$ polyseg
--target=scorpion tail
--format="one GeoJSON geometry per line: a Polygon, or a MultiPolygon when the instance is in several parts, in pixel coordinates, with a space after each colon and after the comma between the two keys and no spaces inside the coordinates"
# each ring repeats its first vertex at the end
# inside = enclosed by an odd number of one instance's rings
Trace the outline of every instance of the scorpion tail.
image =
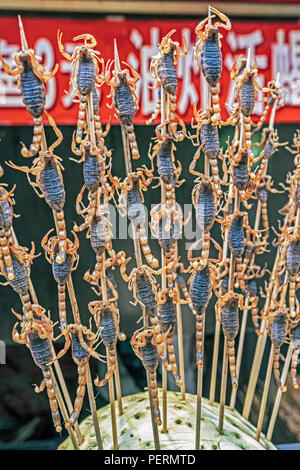
{"type": "Polygon", "coordinates": [[[296,373],[298,361],[299,351],[300,350],[299,348],[295,348],[292,355],[291,366],[291,374],[292,384],[294,389],[298,389],[299,387],[298,383],[297,382],[296,373]]]}
{"type": "Polygon", "coordinates": [[[229,367],[231,376],[232,386],[234,389],[238,388],[238,381],[236,371],[235,349],[234,341],[235,340],[227,340],[227,348],[229,363],[229,367]]]}
{"type": "Polygon", "coordinates": [[[223,193],[220,186],[220,180],[218,167],[216,158],[212,158],[210,159],[209,159],[212,175],[213,180],[216,192],[217,197],[220,198],[222,197],[223,193]]]}
{"type": "Polygon", "coordinates": [[[128,138],[129,143],[132,155],[132,158],[137,160],[138,158],[139,160],[140,156],[138,148],[135,134],[133,124],[127,125],[129,124],[125,124],[125,127],[128,138]]]}
{"type": "Polygon", "coordinates": [[[67,326],[66,313],[66,301],[65,284],[58,284],[58,306],[59,314],[60,326],[63,331],[67,326]]]}
{"type": "Polygon", "coordinates": [[[39,151],[41,144],[43,132],[43,127],[42,116],[37,117],[33,118],[34,122],[33,134],[33,139],[31,144],[29,150],[27,148],[23,142],[22,144],[21,155],[24,157],[33,157],[39,151]]]}
{"type": "Polygon", "coordinates": [[[56,263],[60,264],[64,262],[66,258],[66,246],[67,242],[66,227],[65,222],[64,211],[62,210],[58,210],[60,211],[56,211],[57,230],[58,240],[58,248],[59,246],[58,253],[56,259],[56,263]]]}
{"type": "Polygon", "coordinates": [[[285,386],[282,386],[280,378],[279,362],[280,354],[280,347],[274,347],[273,362],[273,367],[274,377],[277,385],[279,389],[283,392],[287,391],[285,386]]]}
{"type": "Polygon", "coordinates": [[[242,291],[245,289],[246,289],[243,272],[243,265],[242,258],[239,256],[237,256],[235,260],[236,262],[236,271],[237,275],[238,283],[242,291]]]}
{"type": "Polygon", "coordinates": [[[0,229],[0,242],[2,254],[2,256],[5,266],[7,273],[8,280],[13,280],[15,277],[11,255],[11,253],[7,238],[4,229],[0,229]]]}
{"type": "Polygon", "coordinates": [[[76,143],[79,144],[81,143],[83,130],[84,129],[85,121],[87,106],[87,97],[86,95],[82,95],[81,94],[80,99],[77,124],[76,135],[76,143]]]}
{"type": "Polygon", "coordinates": [[[107,384],[112,377],[115,371],[116,367],[116,352],[115,347],[112,347],[107,349],[108,358],[109,358],[108,364],[109,366],[104,378],[100,382],[98,378],[98,376],[94,381],[94,383],[97,387],[101,387],[107,384]]]}
{"type": "Polygon", "coordinates": [[[159,264],[158,260],[155,258],[151,252],[151,248],[150,248],[148,240],[144,227],[140,227],[139,230],[139,238],[141,247],[145,257],[149,265],[154,269],[158,268],[159,264]]]}
{"type": "Polygon", "coordinates": [[[44,382],[46,387],[50,405],[54,426],[57,432],[61,432],[62,430],[59,411],[56,396],[54,385],[51,375],[51,371],[50,368],[45,369],[47,370],[43,370],[44,382]]]}
{"type": "Polygon", "coordinates": [[[250,163],[251,163],[254,157],[253,151],[252,151],[251,132],[251,120],[250,116],[244,116],[244,131],[245,145],[248,150],[249,157],[250,163]]]}
{"type": "Polygon", "coordinates": [[[169,334],[167,338],[167,347],[168,353],[169,365],[168,369],[170,369],[174,379],[176,385],[180,387],[182,383],[181,379],[178,373],[174,348],[172,335],[169,334]]]}
{"type": "Polygon", "coordinates": [[[216,86],[211,86],[210,88],[212,99],[212,105],[213,113],[211,119],[212,124],[215,125],[219,125],[221,121],[220,111],[221,111],[220,107],[219,98],[218,87],[216,86]]]}
{"type": "Polygon", "coordinates": [[[258,321],[258,309],[256,308],[252,308],[251,311],[251,315],[252,321],[255,331],[258,336],[260,335],[260,329],[258,321]]]}
{"type": "Polygon", "coordinates": [[[153,113],[149,119],[149,120],[146,121],[146,125],[148,125],[152,124],[155,119],[156,119],[160,112],[161,108],[161,97],[159,97],[157,102],[156,107],[153,113]]]}
{"type": "Polygon", "coordinates": [[[85,393],[86,381],[86,370],[87,372],[86,364],[82,365],[78,365],[78,383],[79,385],[76,392],[76,397],[73,410],[71,414],[70,418],[66,423],[65,425],[67,429],[71,428],[75,423],[77,421],[81,411],[84,397],[85,393]]]}
{"type": "Polygon", "coordinates": [[[149,370],[149,378],[150,392],[152,400],[154,414],[156,423],[159,427],[162,424],[159,406],[158,389],[157,383],[156,372],[150,372],[149,370]]]}
{"type": "Polygon", "coordinates": [[[203,325],[203,314],[198,312],[197,311],[196,318],[196,360],[197,368],[203,368],[203,336],[204,332],[203,325]]]}

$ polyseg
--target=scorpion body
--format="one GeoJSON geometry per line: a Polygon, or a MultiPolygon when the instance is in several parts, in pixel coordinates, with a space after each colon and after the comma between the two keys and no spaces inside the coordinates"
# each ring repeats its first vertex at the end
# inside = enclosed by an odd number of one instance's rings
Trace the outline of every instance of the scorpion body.
{"type": "Polygon", "coordinates": [[[244,232],[244,214],[237,214],[233,219],[228,230],[228,241],[230,249],[235,258],[237,276],[241,289],[245,289],[245,284],[243,278],[243,269],[242,256],[244,252],[245,245],[244,232]]]}
{"type": "Polygon", "coordinates": [[[4,229],[6,232],[9,231],[12,226],[13,216],[12,205],[11,200],[7,195],[5,190],[0,185],[0,230],[4,229]]]}
{"type": "Polygon", "coordinates": [[[117,334],[117,330],[114,316],[110,308],[104,308],[101,312],[101,316],[99,326],[101,329],[100,336],[102,340],[104,345],[107,349],[107,352],[109,356],[109,369],[105,376],[103,380],[94,383],[98,386],[102,386],[106,384],[112,377],[116,367],[116,363],[117,359],[116,354],[117,334]]]}
{"type": "Polygon", "coordinates": [[[167,339],[166,339],[168,355],[169,365],[168,367],[171,371],[176,385],[180,386],[182,382],[179,376],[177,367],[173,341],[173,335],[175,331],[177,319],[176,312],[176,307],[172,298],[167,291],[161,291],[161,299],[159,303],[158,316],[158,320],[160,327],[162,333],[167,333],[167,339]]]}
{"type": "Polygon", "coordinates": [[[198,368],[203,368],[203,349],[204,327],[203,320],[204,322],[204,314],[212,294],[212,286],[210,274],[210,269],[207,264],[202,270],[196,270],[189,281],[190,285],[190,296],[193,306],[193,308],[196,313],[196,363],[198,368]]]}
{"type": "Polygon", "coordinates": [[[238,304],[238,296],[234,295],[227,301],[221,310],[220,314],[220,318],[224,335],[227,341],[227,348],[231,378],[233,388],[237,388],[238,384],[237,376],[236,371],[236,367],[234,345],[234,340],[238,333],[239,327],[238,304]]]}
{"type": "Polygon", "coordinates": [[[40,171],[39,182],[46,202],[54,211],[59,211],[63,209],[65,202],[65,191],[63,182],[61,174],[58,169],[57,164],[55,160],[55,156],[51,153],[47,153],[44,158],[44,168],[40,171]]]}
{"type": "Polygon", "coordinates": [[[97,189],[99,185],[102,172],[102,164],[99,160],[98,155],[90,152],[89,148],[86,144],[85,149],[85,155],[83,165],[83,171],[84,181],[88,191],[92,191],[97,189]]]}
{"type": "Polygon", "coordinates": [[[270,338],[272,342],[274,348],[273,361],[273,370],[276,383],[283,392],[286,389],[281,385],[280,376],[279,366],[280,350],[281,346],[283,345],[285,341],[287,328],[286,321],[286,313],[284,310],[280,310],[280,311],[276,313],[270,324],[269,331],[270,329],[270,338]]]}
{"type": "Polygon", "coordinates": [[[219,143],[219,137],[218,130],[217,126],[213,125],[211,121],[210,122],[202,124],[200,131],[200,140],[204,154],[208,158],[210,165],[213,179],[216,190],[217,196],[221,197],[222,192],[220,186],[220,180],[217,159],[220,150],[219,143]]]}
{"type": "MultiPolygon", "coordinates": [[[[19,256],[12,251],[10,254],[12,263],[11,266],[5,264],[5,261],[3,264],[3,273],[13,290],[18,293],[21,297],[27,295],[29,288],[29,269],[27,264],[23,260],[21,256],[19,256]],[[13,273],[13,278],[11,278],[10,273],[13,273]]],[[[3,252],[3,246],[2,249],[3,252]]]]}
{"type": "Polygon", "coordinates": [[[250,176],[249,178],[248,159],[248,153],[243,151],[240,160],[234,165],[233,166],[233,180],[234,184],[239,191],[246,191],[247,188],[249,184],[250,176]]]}
{"type": "Polygon", "coordinates": [[[158,173],[160,177],[165,184],[170,184],[174,176],[174,169],[172,153],[173,148],[174,144],[173,145],[173,140],[170,136],[166,136],[162,141],[159,147],[159,149],[156,155],[156,160],[158,173]]]}
{"type": "Polygon", "coordinates": [[[213,187],[211,182],[209,178],[204,178],[199,184],[194,187],[192,194],[192,198],[195,209],[196,215],[196,219],[199,226],[203,231],[202,247],[202,251],[201,255],[203,260],[204,265],[207,261],[209,256],[210,242],[210,230],[213,225],[214,224],[217,210],[217,207],[213,187]]]}

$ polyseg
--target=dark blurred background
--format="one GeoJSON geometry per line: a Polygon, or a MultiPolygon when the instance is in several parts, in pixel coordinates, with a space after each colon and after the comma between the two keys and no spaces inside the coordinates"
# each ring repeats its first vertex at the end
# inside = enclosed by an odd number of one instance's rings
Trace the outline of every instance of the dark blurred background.
{"type": "MultiPolygon", "coordinates": [[[[12,342],[11,333],[15,320],[10,308],[21,313],[21,305],[18,295],[9,287],[0,287],[0,339],[6,342],[6,365],[0,365],[0,449],[45,448],[53,449],[68,435],[64,430],[59,437],[53,428],[46,391],[35,395],[32,384],[39,384],[42,378],[40,370],[34,365],[29,350],[25,347],[12,342]]],[[[14,220],[14,228],[20,245],[30,247],[32,240],[41,255],[34,260],[31,271],[31,278],[41,305],[51,312],[51,319],[57,321],[57,286],[52,276],[51,267],[46,261],[40,245],[42,237],[53,225],[52,212],[43,199],[38,198],[28,183],[25,174],[14,170],[5,165],[5,161],[11,160],[17,165],[30,164],[20,156],[20,140],[29,145],[32,137],[32,126],[1,126],[0,131],[0,152],[4,175],[2,182],[8,183],[9,189],[15,184],[15,212],[22,216],[14,220]]],[[[117,343],[122,390],[124,396],[143,390],[146,384],[144,370],[139,359],[134,354],[129,343],[132,333],[141,326],[136,323],[140,315],[140,310],[129,303],[133,300],[125,282],[116,270],[119,297],[120,327],[127,336],[127,341],[117,343]]],[[[59,126],[65,138],[55,153],[63,158],[64,180],[67,195],[65,209],[68,234],[73,227],[73,223],[82,221],[75,211],[75,200],[83,183],[82,166],[70,161],[73,126],[59,126]]],[[[290,387],[283,397],[272,440],[276,445],[300,441],[299,395],[290,387]]],[[[83,323],[88,325],[90,315],[87,309],[88,302],[97,298],[83,278],[84,273],[95,265],[95,257],[84,232],[80,232],[79,267],[73,274],[73,281],[83,323]]],[[[196,381],[194,327],[194,319],[188,309],[183,305],[184,345],[186,381],[186,392],[196,393],[196,381]]],[[[194,182],[187,170],[196,148],[186,139],[177,145],[176,158],[181,161],[183,169],[182,176],[186,181],[176,192],[177,201],[190,204],[194,182]]],[[[252,362],[256,337],[249,317],[238,391],[236,407],[241,412],[252,362]]],[[[206,313],[205,359],[203,395],[208,398],[214,335],[214,297],[212,297],[206,313]]],[[[293,169],[293,158],[287,150],[281,148],[270,160],[268,170],[274,181],[274,187],[280,189],[279,182],[285,182],[285,175],[293,169]]],[[[125,173],[119,126],[113,125],[106,139],[107,148],[112,149],[112,174],[123,177],[125,173]]],[[[144,163],[149,167],[148,152],[149,143],[154,134],[154,127],[140,125],[135,128],[141,156],[138,166],[144,163]]],[[[61,359],[61,367],[73,401],[77,386],[77,369],[68,353],[61,359]]],[[[252,423],[256,425],[270,345],[268,341],[250,417],[252,423]]],[[[287,194],[269,194],[268,210],[270,224],[277,228],[278,212],[287,201],[287,194]]],[[[289,141],[290,145],[298,125],[282,124],[276,126],[281,141],[289,141]]],[[[112,240],[115,250],[125,249],[127,256],[134,256],[132,240],[112,240]]],[[[263,431],[266,427],[276,392],[276,387],[272,377],[263,431]]],[[[108,386],[96,390],[97,408],[108,403],[108,386]]],[[[160,189],[150,190],[144,194],[146,205],[160,202],[160,189]]],[[[221,376],[223,342],[221,337],[216,399],[218,401],[221,376]]],[[[266,260],[270,268],[274,258],[274,247],[270,253],[256,258],[262,267],[266,260]]],[[[225,142],[233,130],[226,128],[220,131],[221,146],[225,146],[225,142]]],[[[186,253],[184,240],[179,243],[180,260],[186,263],[186,253]]],[[[104,369],[91,361],[92,377],[98,372],[103,377],[104,369]]],[[[156,240],[152,240],[151,245],[154,255],[160,258],[160,250],[156,240]]],[[[219,225],[215,224],[211,235],[221,243],[219,225]]],[[[89,414],[89,405],[86,397],[80,420],[89,414]]],[[[71,13],[52,11],[51,15],[67,16],[71,13]]],[[[169,389],[178,390],[171,378],[169,378],[169,389]]],[[[46,127],[46,138],[52,141],[52,132],[46,127]]],[[[55,345],[57,352],[63,346],[61,339],[55,345]]],[[[31,10],[23,14],[38,15],[42,13],[31,10]]],[[[253,225],[254,213],[250,209],[250,224],[253,225]]],[[[4,11],[5,15],[17,15],[16,11],[4,11]]],[[[228,381],[227,398],[232,387],[228,381]]],[[[126,11],[127,17],[142,18],[136,14],[131,17],[126,11]]],[[[157,380],[161,385],[161,371],[157,380]]],[[[275,237],[271,230],[270,241],[275,237]]],[[[285,356],[286,345],[281,350],[285,356]]],[[[60,331],[56,325],[57,336],[60,331]]]]}

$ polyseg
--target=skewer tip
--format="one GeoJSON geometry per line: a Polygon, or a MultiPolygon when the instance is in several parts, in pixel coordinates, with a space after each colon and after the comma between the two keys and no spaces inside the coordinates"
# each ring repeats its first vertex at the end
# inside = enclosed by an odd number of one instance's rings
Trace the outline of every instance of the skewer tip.
{"type": "Polygon", "coordinates": [[[119,61],[119,56],[118,52],[116,39],[114,39],[114,69],[118,71],[121,71],[120,60],[119,61]]]}
{"type": "Polygon", "coordinates": [[[246,69],[249,71],[251,67],[251,49],[249,46],[247,56],[246,69]]]}
{"type": "Polygon", "coordinates": [[[21,46],[23,51],[28,50],[28,45],[25,34],[23,25],[22,20],[20,15],[18,15],[18,19],[20,34],[21,42],[21,46]]]}

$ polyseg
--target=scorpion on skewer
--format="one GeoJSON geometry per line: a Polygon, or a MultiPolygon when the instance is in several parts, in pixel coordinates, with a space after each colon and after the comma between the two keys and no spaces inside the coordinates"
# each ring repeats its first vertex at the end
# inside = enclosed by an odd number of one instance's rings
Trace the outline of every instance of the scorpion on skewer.
{"type": "Polygon", "coordinates": [[[253,300],[249,306],[244,305],[243,295],[235,293],[230,289],[225,295],[221,295],[215,292],[218,298],[216,306],[216,312],[217,320],[221,322],[224,335],[227,341],[227,350],[229,362],[229,366],[232,384],[233,389],[238,387],[238,381],[237,377],[234,344],[235,337],[237,336],[239,328],[239,322],[238,309],[245,310],[249,310],[255,308],[257,303],[257,298],[253,298],[253,300]]]}
{"type": "Polygon", "coordinates": [[[11,76],[17,77],[17,85],[20,90],[23,103],[29,113],[33,116],[34,124],[33,132],[34,136],[29,151],[23,142],[21,153],[23,157],[33,157],[39,150],[41,145],[43,130],[42,115],[44,111],[46,94],[45,89],[45,84],[54,76],[58,69],[58,63],[50,73],[46,73],[44,67],[39,63],[37,58],[33,49],[29,49],[26,40],[21,20],[19,17],[19,24],[22,41],[22,50],[13,56],[16,68],[11,69],[0,53],[0,59],[2,63],[4,71],[11,76]]]}
{"type": "Polygon", "coordinates": [[[201,175],[195,169],[196,163],[200,156],[202,149],[210,164],[217,198],[221,198],[223,194],[220,185],[224,182],[220,181],[217,159],[220,151],[218,129],[212,122],[212,110],[208,109],[200,114],[194,107],[194,113],[197,123],[194,127],[193,123],[191,128],[196,128],[196,134],[193,136],[189,136],[194,146],[199,146],[194,156],[189,168],[190,173],[194,174],[197,176],[201,175]],[[194,138],[196,138],[196,142],[194,143],[194,138]]]}
{"type": "Polygon", "coordinates": [[[89,311],[92,314],[96,324],[99,329],[99,335],[107,351],[109,367],[105,376],[100,382],[98,376],[94,382],[96,386],[101,387],[108,383],[108,382],[112,377],[116,369],[117,356],[116,355],[116,345],[118,339],[123,341],[127,338],[124,333],[120,332],[119,325],[120,318],[119,317],[119,311],[116,305],[116,301],[118,300],[118,294],[109,280],[108,283],[112,291],[112,296],[106,301],[93,301],[88,304],[89,311]]]}
{"type": "Polygon", "coordinates": [[[157,268],[159,264],[157,259],[152,255],[145,228],[145,213],[143,191],[146,191],[153,178],[152,170],[148,170],[143,168],[138,168],[136,172],[131,172],[121,184],[116,177],[112,177],[109,171],[108,175],[114,187],[115,187],[121,190],[118,207],[122,215],[126,214],[133,225],[136,229],[141,248],[147,261],[152,268],[157,268]]]}
{"type": "Polygon", "coordinates": [[[26,173],[29,183],[40,198],[44,198],[46,202],[55,213],[57,224],[57,233],[59,240],[59,248],[56,261],[60,263],[64,262],[66,254],[66,245],[67,241],[65,219],[63,208],[65,203],[65,192],[62,174],[63,167],[61,163],[61,158],[57,156],[53,153],[54,149],[60,144],[63,138],[61,131],[57,127],[54,120],[47,114],[50,123],[56,135],[57,139],[49,148],[46,152],[40,151],[38,157],[34,160],[31,168],[24,166],[18,166],[10,161],[7,164],[11,167],[26,173]],[[31,174],[35,176],[35,182],[30,179],[31,174]]]}
{"type": "MultiPolygon", "coordinates": [[[[176,140],[183,140],[185,133],[185,126],[183,121],[177,116],[176,109],[177,77],[176,67],[177,59],[185,56],[188,52],[185,37],[184,38],[183,52],[179,53],[179,43],[172,41],[171,37],[175,32],[177,30],[172,30],[163,38],[159,46],[159,53],[152,57],[150,68],[150,76],[157,81],[156,85],[157,89],[160,85],[166,93],[168,98],[167,107],[167,120],[158,126],[156,132],[158,134],[161,128],[165,128],[165,126],[168,122],[169,134],[176,140]],[[179,122],[182,129],[179,133],[177,130],[177,126],[179,122]]],[[[161,110],[161,96],[155,110],[150,119],[145,124],[151,124],[157,117],[161,110]]]]}
{"type": "Polygon", "coordinates": [[[61,329],[63,330],[67,328],[66,307],[66,292],[65,294],[66,284],[71,277],[71,272],[77,269],[79,258],[77,251],[79,247],[79,241],[77,235],[72,231],[74,238],[74,244],[68,238],[66,241],[66,255],[65,260],[61,263],[57,263],[57,255],[59,248],[59,240],[57,236],[51,237],[49,240],[49,234],[54,230],[52,229],[46,233],[41,242],[42,247],[45,251],[46,260],[52,265],[53,276],[58,286],[58,305],[60,325],[61,329]]]}
{"type": "Polygon", "coordinates": [[[62,332],[66,342],[64,347],[57,355],[57,359],[60,359],[68,350],[71,345],[71,352],[73,360],[77,366],[78,372],[78,387],[76,393],[76,398],[74,403],[73,410],[68,421],[65,424],[67,429],[71,428],[76,422],[78,420],[82,407],[87,379],[87,369],[90,357],[91,356],[100,361],[104,362],[103,356],[96,352],[96,348],[95,344],[97,343],[99,336],[99,330],[96,334],[86,327],[80,324],[68,324],[66,328],[62,332]]]}
{"type": "Polygon", "coordinates": [[[141,361],[144,367],[149,375],[149,382],[150,388],[149,392],[151,396],[153,405],[155,420],[158,426],[162,425],[159,407],[158,390],[156,374],[157,369],[159,362],[159,354],[156,346],[153,342],[154,334],[151,329],[146,329],[144,330],[137,330],[133,335],[131,339],[131,344],[134,351],[141,361]]]}
{"type": "Polygon", "coordinates": [[[44,314],[45,310],[39,305],[32,305],[35,318],[24,320],[22,316],[12,310],[12,311],[20,321],[21,326],[21,330],[19,333],[17,329],[18,322],[14,324],[12,335],[13,340],[20,344],[26,344],[30,351],[33,359],[36,365],[41,368],[44,377],[40,386],[35,386],[35,391],[38,393],[42,391],[46,387],[50,405],[54,426],[57,432],[61,432],[62,429],[59,411],[56,396],[55,385],[54,385],[50,367],[56,359],[52,342],[53,336],[53,326],[51,320],[44,314]]]}
{"type": "Polygon", "coordinates": [[[221,40],[222,36],[217,28],[223,28],[228,31],[231,29],[231,23],[228,17],[211,6],[210,11],[216,15],[210,15],[199,23],[195,30],[196,34],[199,38],[196,44],[194,54],[194,60],[197,68],[198,68],[199,56],[203,75],[208,83],[212,97],[212,112],[211,121],[213,125],[220,125],[221,123],[218,84],[221,76],[222,68],[221,40]],[[217,16],[226,23],[217,22],[213,25],[210,24],[211,19],[217,16]],[[205,27],[204,32],[201,30],[205,27]]]}
{"type": "Polygon", "coordinates": [[[114,61],[107,62],[105,73],[105,81],[107,85],[111,87],[111,91],[107,98],[112,98],[112,104],[108,107],[114,107],[118,117],[124,127],[127,136],[133,159],[139,159],[140,157],[133,125],[133,119],[138,109],[138,100],[135,91],[137,82],[140,78],[140,75],[124,61],[121,62],[129,68],[121,70],[117,47],[115,41],[115,54],[114,61]],[[114,62],[114,69],[112,72],[112,79],[110,70],[113,63],[114,62]],[[132,74],[132,78],[130,75],[130,70],[132,74]]]}
{"type": "Polygon", "coordinates": [[[273,359],[273,371],[276,383],[278,387],[282,392],[286,392],[286,386],[282,386],[280,378],[279,364],[280,354],[280,349],[286,340],[287,334],[287,330],[288,326],[287,322],[288,314],[287,310],[284,306],[276,310],[270,319],[270,323],[268,328],[270,337],[274,348],[273,359]]]}
{"type": "MultiPolygon", "coordinates": [[[[72,56],[65,51],[62,42],[62,33],[59,29],[57,35],[58,46],[61,53],[66,59],[72,62],[72,67],[73,71],[70,83],[75,91],[76,95],[79,95],[80,100],[76,134],[76,142],[80,145],[85,124],[87,109],[88,96],[92,93],[97,81],[101,86],[104,82],[104,60],[98,57],[101,52],[93,50],[97,43],[97,42],[91,34],[84,34],[74,37],[72,41],[84,40],[84,44],[75,48],[72,56]],[[102,71],[99,75],[99,62],[102,66],[102,71]]],[[[90,110],[89,120],[93,118],[92,114],[94,110],[90,110]]]]}

